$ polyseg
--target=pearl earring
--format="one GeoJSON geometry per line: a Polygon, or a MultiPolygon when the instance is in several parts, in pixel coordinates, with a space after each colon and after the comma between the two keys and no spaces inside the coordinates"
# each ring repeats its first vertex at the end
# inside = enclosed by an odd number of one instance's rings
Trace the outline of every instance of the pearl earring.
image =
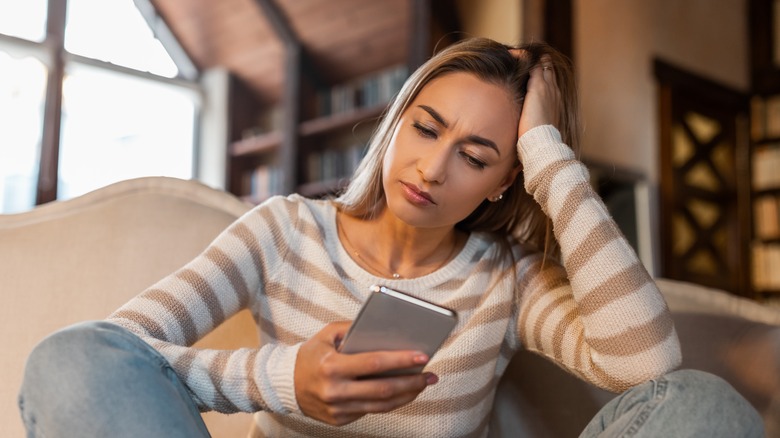
{"type": "Polygon", "coordinates": [[[503,197],[503,194],[499,194],[491,199],[492,202],[496,202],[500,201],[503,197]]]}

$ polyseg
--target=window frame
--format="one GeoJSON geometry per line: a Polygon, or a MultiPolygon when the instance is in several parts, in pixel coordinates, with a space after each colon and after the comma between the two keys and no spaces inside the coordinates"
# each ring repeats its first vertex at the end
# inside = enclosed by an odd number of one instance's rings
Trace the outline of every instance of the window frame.
{"type": "MultiPolygon", "coordinates": [[[[41,141],[36,188],[35,206],[57,200],[61,133],[61,125],[63,90],[63,84],[67,65],[72,63],[85,65],[147,80],[192,89],[201,101],[195,114],[197,130],[202,122],[202,113],[203,89],[199,82],[200,72],[187,55],[165,22],[149,0],[133,0],[135,5],[139,10],[154,34],[160,41],[178,68],[179,74],[174,78],[168,78],[67,52],[64,46],[65,28],[68,0],[49,0],[46,19],[46,34],[42,42],[36,42],[8,35],[0,34],[0,48],[9,52],[37,57],[48,69],[45,95],[41,141]]],[[[199,136],[195,134],[193,148],[193,174],[197,176],[198,163],[199,136]]]]}

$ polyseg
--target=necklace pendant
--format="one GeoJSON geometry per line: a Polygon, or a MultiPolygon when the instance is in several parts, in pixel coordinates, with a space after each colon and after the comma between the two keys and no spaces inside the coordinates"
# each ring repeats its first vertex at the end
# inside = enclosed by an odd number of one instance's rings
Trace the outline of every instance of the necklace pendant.
{"type": "Polygon", "coordinates": [[[392,275],[393,279],[399,279],[401,278],[400,274],[396,273],[393,273],[392,275]]]}

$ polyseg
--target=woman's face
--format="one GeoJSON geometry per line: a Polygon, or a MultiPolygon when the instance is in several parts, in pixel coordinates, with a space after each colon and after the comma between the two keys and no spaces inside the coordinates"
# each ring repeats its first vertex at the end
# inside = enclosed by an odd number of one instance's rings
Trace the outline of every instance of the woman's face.
{"type": "Polygon", "coordinates": [[[427,84],[401,116],[383,162],[383,185],[390,213],[409,225],[424,228],[452,226],[468,216],[487,198],[492,198],[502,193],[511,184],[519,169],[515,168],[516,158],[515,140],[520,111],[505,87],[485,82],[471,74],[458,72],[438,77],[427,84]]]}

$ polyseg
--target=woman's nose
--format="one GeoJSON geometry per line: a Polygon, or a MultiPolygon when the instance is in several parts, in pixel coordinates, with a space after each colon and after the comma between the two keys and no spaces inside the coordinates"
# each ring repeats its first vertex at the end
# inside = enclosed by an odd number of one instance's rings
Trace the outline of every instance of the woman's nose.
{"type": "Polygon", "coordinates": [[[417,163],[417,169],[422,178],[425,182],[442,184],[446,180],[447,168],[449,156],[449,148],[444,145],[442,145],[430,149],[421,155],[417,163]]]}

